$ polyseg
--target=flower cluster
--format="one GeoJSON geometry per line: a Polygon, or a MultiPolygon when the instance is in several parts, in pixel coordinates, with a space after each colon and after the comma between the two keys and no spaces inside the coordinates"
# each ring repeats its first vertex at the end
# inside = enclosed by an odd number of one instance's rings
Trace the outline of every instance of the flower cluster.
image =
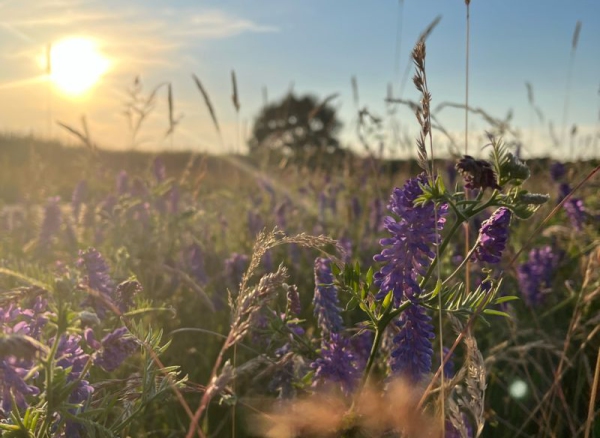
{"type": "Polygon", "coordinates": [[[127,358],[137,349],[138,345],[137,341],[128,334],[128,330],[124,327],[120,327],[104,337],[101,342],[101,350],[96,357],[95,364],[99,366],[107,372],[111,372],[117,369],[123,362],[127,358]]]}
{"type": "Polygon", "coordinates": [[[13,398],[20,409],[27,406],[26,398],[39,394],[40,390],[30,382],[39,374],[35,370],[35,364],[33,360],[39,349],[32,341],[32,336],[37,336],[47,321],[46,313],[47,307],[47,302],[38,296],[31,308],[22,308],[12,303],[0,308],[0,323],[3,335],[0,341],[0,417],[6,418],[10,412],[13,398]]]}
{"type": "Polygon", "coordinates": [[[439,237],[438,233],[443,227],[448,207],[444,204],[436,208],[433,203],[415,206],[415,201],[423,192],[422,185],[427,184],[427,177],[423,174],[406,182],[402,189],[395,187],[388,205],[388,209],[397,216],[398,220],[388,216],[384,220],[385,229],[391,233],[392,237],[381,239],[380,244],[385,247],[381,252],[373,257],[375,261],[385,264],[374,276],[374,283],[379,288],[378,299],[384,298],[391,290],[397,304],[409,297],[418,295],[421,291],[418,281],[418,275],[424,276],[435,255],[434,247],[438,242],[439,237]]]}
{"type": "MultiPolygon", "coordinates": [[[[99,367],[110,373],[115,370],[137,349],[138,344],[125,327],[118,328],[107,335],[99,342],[95,340],[92,327],[101,323],[95,313],[82,311],[76,320],[83,330],[83,337],[64,327],[48,326],[47,320],[64,320],[60,312],[71,312],[77,309],[59,310],[58,314],[51,313],[47,298],[48,292],[38,287],[22,289],[22,295],[30,298],[22,299],[22,308],[9,300],[0,309],[0,324],[3,333],[0,339],[0,419],[10,418],[15,402],[18,409],[23,410],[30,406],[43,391],[56,391],[56,384],[60,382],[68,392],[63,392],[65,402],[71,415],[78,415],[94,392],[94,387],[90,382],[90,372],[93,367],[99,367]],[[40,365],[40,360],[53,362],[53,376],[39,376],[49,369],[40,365]],[[52,382],[50,387],[42,389],[39,382],[52,382]]],[[[101,255],[95,250],[91,249],[82,253],[79,262],[86,272],[85,282],[106,292],[107,281],[112,283],[101,255]]],[[[132,304],[133,296],[142,289],[137,281],[129,280],[117,286],[116,304],[126,310],[132,304]]],[[[83,428],[70,417],[66,418],[61,414],[56,416],[57,436],[82,436],[83,428]]],[[[72,273],[65,266],[63,274],[67,276],[72,273]]],[[[57,293],[64,293],[61,288],[57,293]]]]}
{"type": "Polygon", "coordinates": [[[85,300],[84,305],[91,305],[95,310],[99,317],[103,318],[108,308],[107,303],[111,300],[115,287],[114,283],[109,273],[109,267],[101,254],[94,248],[90,248],[85,251],[80,251],[78,263],[79,267],[87,274],[86,279],[86,285],[91,291],[89,297],[85,300]],[[100,294],[96,297],[94,294],[100,294]]]}
{"type": "MultiPolygon", "coordinates": [[[[572,226],[577,230],[581,230],[586,218],[586,210],[581,198],[571,197],[564,203],[564,208],[570,221],[572,226]]],[[[563,200],[571,191],[571,187],[566,183],[562,183],[559,188],[559,202],[563,200]]]]}
{"type": "Polygon", "coordinates": [[[433,353],[432,339],[434,338],[433,327],[431,323],[431,318],[426,312],[424,307],[416,303],[414,303],[402,313],[396,324],[400,329],[399,333],[394,337],[395,348],[391,355],[390,367],[393,373],[407,378],[412,382],[417,383],[431,370],[433,353]]]}
{"type": "Polygon", "coordinates": [[[476,260],[493,264],[500,262],[502,253],[506,246],[508,238],[508,229],[511,217],[511,213],[509,209],[502,207],[494,212],[488,220],[484,221],[479,231],[479,235],[476,246],[474,256],[476,260]]]}
{"type": "Polygon", "coordinates": [[[355,365],[355,357],[352,351],[348,340],[337,333],[332,333],[329,340],[322,343],[320,353],[320,357],[310,365],[315,371],[313,383],[313,387],[320,387],[330,383],[339,384],[343,393],[347,395],[353,391],[358,380],[359,373],[355,365]]]}
{"type": "Polygon", "coordinates": [[[331,260],[324,258],[317,258],[315,261],[314,271],[315,277],[315,288],[313,302],[315,316],[317,317],[319,327],[324,335],[331,333],[338,333],[342,330],[343,326],[337,293],[337,289],[333,283],[334,281],[331,269],[331,260]]]}
{"type": "Polygon", "coordinates": [[[519,283],[520,290],[527,304],[531,306],[535,306],[541,304],[544,298],[544,290],[551,286],[552,278],[561,256],[549,246],[545,246],[541,248],[535,248],[530,251],[528,261],[520,265],[517,269],[517,276],[519,283]]]}

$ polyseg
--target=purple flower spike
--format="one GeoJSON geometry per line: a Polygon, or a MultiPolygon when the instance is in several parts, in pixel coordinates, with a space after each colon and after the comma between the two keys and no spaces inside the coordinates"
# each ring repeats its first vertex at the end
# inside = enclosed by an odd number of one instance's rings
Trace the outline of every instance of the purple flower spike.
{"type": "Polygon", "coordinates": [[[72,197],[72,201],[71,201],[73,217],[76,222],[78,221],[81,207],[81,205],[85,200],[87,193],[87,184],[86,180],[80,180],[76,185],[73,192],[72,197]]]}
{"type": "Polygon", "coordinates": [[[12,399],[14,398],[19,408],[23,410],[27,405],[26,397],[39,394],[39,390],[36,386],[27,384],[24,379],[30,370],[28,367],[23,367],[15,357],[10,357],[0,360],[0,386],[1,416],[4,418],[8,417],[12,407],[12,399]]]}
{"type": "Polygon", "coordinates": [[[386,264],[374,276],[374,283],[381,290],[377,295],[377,299],[382,299],[392,290],[397,305],[407,297],[417,296],[421,292],[417,276],[425,274],[435,255],[434,248],[438,238],[435,233],[443,228],[448,207],[444,204],[438,207],[437,213],[438,219],[436,224],[433,202],[418,206],[414,206],[414,201],[423,193],[420,184],[424,184],[428,181],[426,175],[423,174],[406,182],[402,189],[397,188],[393,191],[388,208],[392,212],[399,217],[398,221],[389,216],[384,219],[384,226],[391,233],[392,237],[381,239],[380,244],[385,247],[380,254],[374,255],[373,260],[386,264]]]}
{"type": "Polygon", "coordinates": [[[339,384],[341,389],[344,394],[349,395],[355,387],[358,379],[359,373],[355,366],[355,358],[350,348],[348,340],[336,333],[332,333],[329,341],[324,341],[321,350],[320,357],[310,365],[315,371],[313,386],[318,387],[325,386],[329,383],[334,383],[339,384]]]}
{"type": "Polygon", "coordinates": [[[369,207],[369,230],[374,233],[378,233],[384,229],[383,218],[383,201],[378,198],[371,200],[369,207]]]}
{"type": "Polygon", "coordinates": [[[551,177],[554,182],[557,182],[563,178],[566,174],[566,168],[564,164],[558,161],[555,161],[550,167],[550,173],[551,177]]]}
{"type": "Polygon", "coordinates": [[[45,207],[43,220],[40,232],[39,239],[40,244],[45,247],[49,245],[52,238],[60,229],[61,221],[61,217],[60,202],[61,198],[57,196],[49,198],[45,207]]]}
{"type": "Polygon", "coordinates": [[[500,262],[502,253],[505,248],[508,239],[509,225],[511,217],[511,211],[504,207],[501,207],[494,212],[490,218],[484,221],[479,231],[479,235],[476,249],[474,255],[475,259],[479,261],[495,264],[500,262]]]}
{"type": "Polygon", "coordinates": [[[137,349],[137,342],[132,338],[126,336],[128,332],[127,328],[123,327],[120,327],[103,338],[101,342],[103,351],[101,353],[96,359],[96,364],[108,372],[111,372],[117,369],[125,359],[129,357],[137,349]]]}
{"type": "Polygon", "coordinates": [[[396,324],[400,329],[400,331],[393,340],[395,347],[391,355],[391,369],[394,374],[408,378],[411,382],[416,383],[420,381],[431,369],[432,363],[433,349],[431,340],[434,338],[433,327],[430,322],[432,318],[426,314],[425,308],[416,303],[412,303],[401,315],[396,324]]]}
{"type": "MultiPolygon", "coordinates": [[[[77,264],[82,268],[87,275],[87,286],[93,290],[98,292],[107,299],[111,298],[115,287],[114,283],[109,274],[109,268],[101,254],[95,248],[90,248],[85,251],[80,251],[80,257],[77,264]]],[[[90,296],[85,300],[84,305],[90,305],[95,308],[97,315],[102,318],[105,315],[107,308],[101,297],[90,296]]]]}
{"type": "Polygon", "coordinates": [[[546,246],[542,248],[535,248],[530,251],[528,261],[521,265],[517,269],[517,276],[519,283],[520,290],[526,303],[531,306],[539,305],[543,302],[544,296],[544,290],[550,287],[554,271],[558,265],[560,255],[553,252],[551,246],[546,246]]]}
{"type": "Polygon", "coordinates": [[[117,192],[119,195],[123,195],[128,192],[129,188],[129,177],[126,171],[125,170],[121,170],[117,176],[116,181],[116,186],[117,192]]]}
{"type": "Polygon", "coordinates": [[[166,167],[162,158],[160,157],[156,157],[153,163],[153,170],[154,176],[157,182],[160,183],[166,179],[166,167]]]}
{"type": "Polygon", "coordinates": [[[331,333],[338,333],[342,330],[343,326],[337,293],[337,289],[333,284],[334,280],[331,268],[331,261],[326,258],[316,258],[314,268],[315,276],[315,289],[313,301],[314,311],[318,321],[318,324],[324,335],[331,333]]]}
{"type": "Polygon", "coordinates": [[[224,269],[226,281],[231,288],[237,288],[240,284],[241,281],[250,261],[248,256],[244,254],[236,253],[232,253],[230,257],[225,260],[224,265],[224,269]]]}
{"type": "Polygon", "coordinates": [[[76,404],[81,403],[88,399],[94,390],[82,374],[88,361],[91,357],[83,351],[79,344],[81,339],[79,336],[62,336],[59,342],[57,352],[57,366],[65,369],[71,369],[66,382],[72,382],[82,377],[74,389],[69,398],[69,402],[76,404]]]}
{"type": "Polygon", "coordinates": [[[204,286],[208,283],[208,277],[205,270],[204,254],[202,250],[198,244],[194,243],[188,247],[186,251],[187,262],[191,273],[193,278],[197,281],[199,285],[204,286]]]}
{"type": "MultiPolygon", "coordinates": [[[[571,197],[563,205],[572,226],[579,232],[582,228],[586,218],[586,210],[582,200],[578,198],[571,197]]],[[[567,196],[571,191],[571,187],[566,183],[562,183],[559,188],[559,202],[567,196]]]]}

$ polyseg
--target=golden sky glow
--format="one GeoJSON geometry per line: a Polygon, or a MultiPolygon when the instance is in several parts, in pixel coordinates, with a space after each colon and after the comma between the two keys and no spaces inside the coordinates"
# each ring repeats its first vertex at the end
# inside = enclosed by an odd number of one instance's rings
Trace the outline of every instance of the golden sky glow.
{"type": "Polygon", "coordinates": [[[83,94],[99,81],[103,74],[108,70],[110,63],[98,50],[94,41],[84,38],[70,38],[62,40],[52,45],[50,51],[50,79],[60,90],[69,95],[75,96],[83,94]]]}

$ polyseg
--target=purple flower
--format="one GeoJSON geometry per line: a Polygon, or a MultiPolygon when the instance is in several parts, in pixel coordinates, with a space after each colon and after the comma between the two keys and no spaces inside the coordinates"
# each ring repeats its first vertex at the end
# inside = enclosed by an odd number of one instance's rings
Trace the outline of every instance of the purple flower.
{"type": "Polygon", "coordinates": [[[86,180],[80,180],[76,185],[73,192],[72,197],[71,203],[72,207],[72,211],[74,219],[77,223],[80,213],[81,205],[84,201],[86,197],[87,191],[87,184],[86,180]]]}
{"type": "Polygon", "coordinates": [[[315,281],[315,288],[313,301],[314,311],[319,326],[324,335],[331,333],[338,333],[342,330],[343,325],[337,293],[337,288],[333,285],[334,280],[331,268],[331,261],[326,258],[317,258],[314,265],[315,281]]]}
{"type": "Polygon", "coordinates": [[[382,200],[378,198],[374,198],[370,203],[369,208],[369,230],[374,233],[378,233],[384,229],[383,219],[384,217],[383,213],[383,209],[384,205],[382,200]]]}
{"type": "Polygon", "coordinates": [[[156,157],[153,163],[153,170],[154,176],[157,182],[160,183],[166,179],[166,168],[163,159],[160,157],[156,157]]]}
{"type": "Polygon", "coordinates": [[[84,334],[83,337],[85,341],[89,347],[95,350],[99,350],[101,348],[101,344],[96,338],[93,329],[89,327],[88,327],[84,330],[84,334]]]}
{"type": "Polygon", "coordinates": [[[136,350],[138,345],[135,339],[128,336],[128,330],[124,327],[120,327],[107,335],[101,341],[102,347],[102,351],[97,357],[95,363],[108,372],[111,372],[117,369],[125,359],[129,357],[136,350]]]}
{"type": "Polygon", "coordinates": [[[361,203],[358,197],[357,196],[353,196],[351,200],[351,204],[352,218],[353,220],[357,221],[361,218],[362,212],[362,208],[361,203]]]}
{"type": "Polygon", "coordinates": [[[356,368],[361,371],[363,370],[367,362],[370,355],[373,344],[374,338],[374,333],[369,330],[363,330],[363,331],[355,335],[350,339],[353,349],[356,360],[356,368]]]}
{"type": "Polygon", "coordinates": [[[59,340],[56,357],[57,358],[56,365],[66,370],[71,369],[67,378],[67,384],[81,378],[73,390],[69,398],[69,402],[76,404],[86,401],[93,392],[93,388],[82,374],[84,372],[86,365],[90,359],[90,356],[84,352],[80,345],[81,337],[73,334],[68,336],[62,336],[59,340]]]}
{"type": "Polygon", "coordinates": [[[356,385],[359,375],[358,371],[355,366],[355,358],[350,348],[349,341],[337,333],[332,333],[329,340],[323,342],[319,358],[310,365],[315,371],[313,383],[313,387],[321,387],[331,383],[339,384],[340,388],[344,394],[348,395],[352,392],[356,385]]]}
{"type": "Polygon", "coordinates": [[[511,211],[504,207],[501,207],[494,212],[488,220],[484,221],[479,231],[479,235],[474,255],[474,258],[479,261],[495,264],[500,262],[502,253],[506,246],[508,238],[509,226],[511,215],[511,211]]]}
{"type": "Polygon", "coordinates": [[[342,259],[343,263],[349,263],[352,259],[352,255],[353,253],[352,248],[353,246],[352,241],[346,234],[339,239],[338,240],[339,246],[343,247],[344,253],[343,251],[342,259]]]}
{"type": "Polygon", "coordinates": [[[199,245],[195,243],[189,246],[186,252],[189,268],[193,278],[196,280],[199,285],[203,286],[208,283],[208,277],[205,270],[204,255],[202,250],[199,245]]]}
{"type": "Polygon", "coordinates": [[[27,384],[24,378],[29,374],[31,367],[24,366],[21,361],[13,357],[8,357],[0,360],[0,397],[1,401],[2,417],[6,418],[11,410],[12,406],[12,397],[16,400],[17,406],[21,409],[25,408],[27,404],[26,398],[30,396],[37,395],[40,391],[36,386],[27,384]]]}
{"type": "Polygon", "coordinates": [[[286,211],[289,205],[289,201],[287,198],[286,200],[277,205],[275,209],[275,214],[276,224],[279,229],[284,230],[286,229],[287,225],[286,215],[286,211]]]}
{"type": "Polygon", "coordinates": [[[166,195],[168,204],[168,212],[173,215],[177,214],[179,209],[180,193],[179,187],[177,185],[173,185],[166,195]]]}
{"type": "Polygon", "coordinates": [[[246,254],[232,253],[230,257],[224,261],[225,266],[224,269],[226,281],[232,288],[237,288],[241,281],[244,273],[248,266],[249,262],[249,258],[246,254]]]}
{"type": "MultiPolygon", "coordinates": [[[[580,231],[582,227],[585,222],[586,214],[586,210],[582,200],[574,197],[570,197],[563,205],[571,224],[576,230],[580,231]]],[[[562,183],[559,188],[559,198],[558,202],[561,202],[571,191],[571,187],[566,183],[562,183]]]]}
{"type": "Polygon", "coordinates": [[[288,400],[293,398],[295,394],[295,390],[293,385],[294,377],[294,363],[292,358],[284,358],[281,364],[278,363],[279,366],[272,376],[267,388],[271,391],[278,391],[278,399],[288,400]]]}
{"type": "Polygon", "coordinates": [[[39,237],[39,242],[42,247],[48,247],[53,236],[59,231],[61,223],[60,197],[56,196],[48,199],[44,211],[44,216],[39,237]]]}
{"type": "Polygon", "coordinates": [[[382,299],[392,290],[397,305],[408,297],[419,295],[421,291],[418,281],[418,276],[425,274],[435,255],[434,248],[438,238],[436,232],[443,228],[448,207],[444,204],[438,207],[436,225],[434,207],[433,202],[418,206],[414,206],[414,201],[423,193],[420,184],[427,184],[427,177],[423,174],[407,181],[402,189],[395,187],[387,208],[398,217],[398,221],[389,216],[384,218],[384,226],[391,233],[392,237],[381,239],[380,244],[385,248],[372,259],[385,264],[374,276],[374,283],[381,290],[377,295],[377,299],[382,299]]]}
{"type": "Polygon", "coordinates": [[[257,211],[253,210],[248,210],[247,215],[249,233],[254,239],[264,227],[264,223],[260,215],[257,211]]]}
{"type": "Polygon", "coordinates": [[[526,303],[531,306],[535,306],[541,304],[544,298],[544,290],[549,288],[551,285],[553,274],[558,265],[560,255],[554,252],[550,246],[546,246],[541,248],[535,248],[530,251],[528,261],[524,263],[517,268],[517,274],[520,290],[526,303]]]}
{"type": "Polygon", "coordinates": [[[92,305],[100,318],[105,315],[107,308],[105,301],[110,298],[114,290],[114,283],[109,274],[109,268],[101,254],[95,248],[90,248],[85,251],[80,251],[79,256],[78,265],[87,275],[87,286],[94,291],[99,292],[101,296],[97,297],[91,295],[85,300],[84,305],[92,305]]]}
{"type": "Polygon", "coordinates": [[[400,330],[393,340],[395,347],[391,354],[390,366],[393,374],[403,376],[415,383],[419,382],[431,370],[433,353],[432,340],[434,337],[433,329],[430,316],[426,314],[425,308],[421,306],[414,301],[401,315],[396,323],[400,330]]]}
{"type": "Polygon", "coordinates": [[[550,175],[553,181],[557,182],[561,179],[566,175],[566,168],[564,164],[558,161],[555,161],[550,167],[550,175]]]}
{"type": "Polygon", "coordinates": [[[328,203],[327,194],[323,191],[319,193],[318,200],[318,218],[319,222],[323,223],[325,220],[326,209],[328,205],[328,203]]]}
{"type": "Polygon", "coordinates": [[[127,173],[125,170],[121,170],[117,176],[116,179],[116,188],[117,192],[119,195],[123,195],[128,192],[129,188],[129,178],[127,173]]]}

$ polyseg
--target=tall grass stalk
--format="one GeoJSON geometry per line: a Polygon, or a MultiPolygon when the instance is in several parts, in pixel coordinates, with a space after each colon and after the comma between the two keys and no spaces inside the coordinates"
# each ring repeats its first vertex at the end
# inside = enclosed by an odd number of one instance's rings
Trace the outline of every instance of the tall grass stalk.
{"type": "MultiPolygon", "coordinates": [[[[572,79],[576,53],[582,26],[582,22],[578,20],[573,31],[570,55],[566,80],[565,89],[565,96],[563,104],[562,129],[561,132],[561,146],[564,147],[566,141],[566,137],[568,120],[568,115],[569,109],[572,79]]],[[[573,144],[570,144],[569,156],[574,160],[574,151],[573,144]]]]}

